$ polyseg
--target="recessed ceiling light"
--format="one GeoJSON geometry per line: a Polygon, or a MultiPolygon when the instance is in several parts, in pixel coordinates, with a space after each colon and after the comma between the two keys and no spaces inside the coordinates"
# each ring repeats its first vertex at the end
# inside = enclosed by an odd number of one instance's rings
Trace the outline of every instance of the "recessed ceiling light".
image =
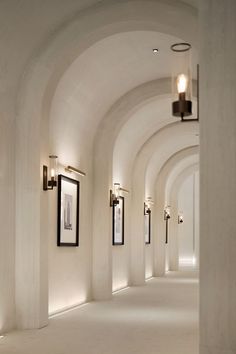
{"type": "Polygon", "coordinates": [[[153,53],[156,54],[160,51],[159,50],[158,48],[153,48],[153,53]]]}

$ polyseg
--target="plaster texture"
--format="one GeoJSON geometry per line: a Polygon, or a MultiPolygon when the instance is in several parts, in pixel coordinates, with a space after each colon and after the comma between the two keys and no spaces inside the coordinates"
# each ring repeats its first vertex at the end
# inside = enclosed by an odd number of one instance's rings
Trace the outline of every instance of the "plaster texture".
{"type": "Polygon", "coordinates": [[[236,57],[236,2],[232,0],[227,0],[223,2],[217,1],[200,1],[200,25],[201,57],[200,62],[201,76],[205,78],[200,85],[201,94],[200,107],[202,117],[200,123],[200,136],[201,140],[200,149],[200,238],[200,280],[201,284],[200,291],[200,354],[218,353],[236,353],[236,284],[235,280],[236,258],[236,225],[235,221],[236,197],[236,162],[235,158],[236,144],[235,134],[236,130],[235,110],[236,106],[236,73],[235,69],[236,57]]]}
{"type": "MultiPolygon", "coordinates": [[[[187,38],[192,37],[196,44],[196,38],[194,28],[196,24],[196,14],[193,10],[181,3],[176,6],[175,2],[165,4],[161,2],[126,2],[102,1],[96,6],[77,13],[74,18],[53,32],[36,53],[29,62],[27,71],[21,83],[21,90],[18,96],[19,107],[18,111],[17,142],[20,147],[17,151],[17,160],[22,162],[17,165],[17,178],[20,184],[29,177],[26,172],[28,166],[31,172],[35,167],[34,161],[39,161],[39,156],[43,155],[42,160],[46,159],[47,154],[42,153],[47,139],[47,123],[52,100],[57,86],[65,72],[75,59],[79,56],[88,48],[93,46],[96,42],[119,32],[125,32],[132,30],[161,30],[168,34],[174,31],[180,37],[185,33],[187,38]],[[189,13],[189,23],[194,24],[190,31],[185,31],[186,21],[182,21],[185,12],[189,13]],[[28,155],[27,146],[36,146],[28,155]],[[165,15],[170,23],[162,21],[165,15]],[[161,12],[160,21],[155,16],[161,12]],[[173,6],[176,11],[172,17],[172,10],[173,6]],[[180,24],[176,32],[176,23],[180,24]],[[40,134],[45,140],[40,141],[40,134]],[[32,131],[28,135],[30,125],[32,131]],[[25,141],[28,136],[30,141],[25,141]]],[[[103,182],[98,187],[98,195],[96,191],[97,186],[95,183],[94,204],[95,211],[100,209],[106,212],[105,220],[100,223],[101,215],[99,211],[94,213],[93,218],[96,232],[93,236],[93,292],[95,297],[106,298],[111,296],[112,282],[111,259],[111,248],[109,244],[109,237],[111,228],[109,207],[106,207],[108,200],[107,186],[111,185],[111,174],[109,170],[111,160],[107,161],[104,154],[102,156],[108,169],[104,177],[101,171],[97,175],[95,170],[95,181],[99,184],[101,174],[103,182]],[[98,245],[102,245],[101,250],[98,245]]],[[[30,289],[23,291],[20,286],[17,286],[18,306],[22,315],[18,322],[21,327],[45,324],[46,318],[42,319],[38,315],[45,300],[34,303],[32,312],[38,307],[34,315],[36,319],[31,321],[30,311],[21,299],[25,299],[26,291],[30,294],[30,289]]],[[[18,243],[29,242],[31,235],[30,225],[37,219],[37,209],[32,215],[31,222],[25,224],[26,214],[17,219],[17,233],[18,243]]],[[[34,193],[29,197],[17,190],[18,206],[21,200],[24,205],[31,205],[32,210],[34,204],[39,211],[40,200],[39,193],[34,193]]],[[[17,264],[23,269],[18,273],[19,283],[24,282],[23,258],[27,255],[17,251],[17,264]]],[[[40,276],[40,272],[29,275],[34,279],[38,278],[39,287],[45,294],[47,287],[47,280],[40,276]]],[[[46,255],[42,248],[39,252],[36,241],[31,252],[38,255],[35,259],[39,259],[44,264],[46,255]]],[[[39,177],[32,173],[32,184],[34,191],[39,183],[39,177]]],[[[37,231],[40,238],[44,238],[43,225],[38,224],[37,231]]],[[[46,216],[43,211],[47,208],[42,208],[42,224],[45,220],[46,216]]],[[[99,169],[103,170],[103,163],[99,162],[99,169]]],[[[37,269],[33,264],[30,269],[37,269]]]]}
{"type": "MultiPolygon", "coordinates": [[[[164,275],[165,271],[165,258],[166,254],[165,249],[165,223],[163,217],[163,211],[169,199],[169,194],[167,186],[170,185],[170,189],[173,184],[177,175],[193,161],[198,153],[198,146],[194,146],[186,148],[179,151],[170,157],[162,167],[156,178],[155,187],[156,191],[155,194],[157,203],[155,204],[154,213],[154,225],[153,225],[156,236],[154,240],[154,276],[160,276],[164,275]],[[174,179],[173,177],[173,171],[178,168],[178,172],[174,179]],[[170,179],[173,181],[170,183],[170,179]]],[[[178,270],[178,253],[176,247],[174,247],[174,259],[170,258],[171,270],[178,270]]],[[[177,195],[171,203],[175,213],[177,202],[177,195]]],[[[172,226],[171,232],[174,236],[177,232],[177,230],[172,231],[173,227],[172,226]]],[[[171,248],[172,251],[172,245],[171,248]]]]}
{"type": "Polygon", "coordinates": [[[190,41],[196,51],[197,45],[197,10],[181,1],[126,0],[122,1],[107,0],[101,1],[68,0],[67,2],[51,0],[43,3],[37,0],[12,1],[0,3],[1,34],[0,44],[2,53],[0,63],[1,85],[0,93],[1,111],[1,176],[0,192],[4,202],[1,208],[2,230],[0,237],[1,267],[0,292],[0,333],[12,328],[39,328],[48,324],[48,312],[53,313],[94,298],[102,300],[112,298],[112,291],[132,283],[145,283],[145,277],[153,274],[153,244],[145,248],[143,236],[143,203],[145,194],[152,194],[156,174],[164,163],[181,148],[192,146],[199,143],[187,134],[192,131],[184,128],[185,134],[177,134],[181,129],[173,124],[166,107],[170,102],[170,66],[169,47],[172,42],[180,40],[190,41]],[[87,178],[81,179],[80,245],[78,249],[56,248],[56,192],[42,192],[42,164],[48,165],[48,157],[51,153],[59,155],[60,172],[64,173],[64,167],[70,164],[87,172],[87,178]],[[127,200],[125,234],[127,244],[121,249],[111,247],[111,209],[109,205],[109,190],[114,182],[120,182],[132,190],[127,200]],[[155,133],[159,133],[160,143],[156,142],[148,152],[149,157],[139,163],[142,175],[137,177],[137,159],[145,154],[146,144],[155,133]],[[154,57],[151,48],[157,41],[160,45],[160,57],[154,57]],[[129,149],[130,154],[126,154],[126,139],[132,133],[129,149]],[[171,134],[183,140],[180,144],[171,141],[171,134]],[[133,231],[131,223],[140,226],[136,235],[133,231]],[[140,205],[138,210],[132,206],[137,201],[140,205]],[[145,179],[147,165],[149,178],[145,179]],[[141,189],[136,195],[135,186],[141,189]],[[142,116],[146,117],[146,124],[142,120],[142,116]],[[140,259],[140,263],[129,260],[140,259]],[[134,121],[137,125],[132,129],[134,121]]]}
{"type": "Polygon", "coordinates": [[[196,224],[199,224],[198,211],[196,207],[199,203],[199,194],[196,195],[197,188],[196,184],[198,184],[197,173],[195,173],[186,179],[183,183],[179,191],[178,198],[178,210],[183,212],[184,221],[183,224],[177,224],[177,230],[179,242],[179,263],[180,267],[186,266],[190,265],[191,266],[199,264],[198,257],[199,239],[199,235],[196,231],[196,224]]]}
{"type": "Polygon", "coordinates": [[[43,353],[48,354],[65,353],[76,354],[96,354],[100,353],[107,354],[113,353],[136,354],[143,354],[147,351],[151,354],[198,354],[198,280],[196,272],[169,272],[165,278],[154,278],[148,281],[145,287],[136,287],[125,290],[114,295],[111,301],[97,302],[88,303],[87,305],[50,320],[49,326],[39,331],[32,330],[12,333],[0,340],[0,354],[39,354],[43,353]]]}
{"type": "MultiPolygon", "coordinates": [[[[188,211],[190,216],[187,222],[187,229],[185,233],[184,232],[185,240],[182,244],[183,245],[186,250],[188,244],[193,244],[193,231],[195,227],[194,210],[195,196],[193,193],[193,183],[188,186],[190,188],[185,191],[188,193],[181,198],[180,194],[181,188],[194,173],[198,171],[199,165],[195,162],[197,155],[194,160],[188,165],[186,167],[183,160],[183,166],[177,175],[171,187],[170,197],[169,201],[166,205],[171,205],[171,214],[173,214],[169,221],[169,240],[166,257],[169,259],[168,268],[170,270],[178,270],[181,263],[181,250],[178,229],[178,207],[179,203],[183,202],[189,204],[189,209],[188,211]]],[[[189,267],[195,267],[192,262],[189,267]]],[[[173,178],[171,175],[171,179],[173,178]]]]}

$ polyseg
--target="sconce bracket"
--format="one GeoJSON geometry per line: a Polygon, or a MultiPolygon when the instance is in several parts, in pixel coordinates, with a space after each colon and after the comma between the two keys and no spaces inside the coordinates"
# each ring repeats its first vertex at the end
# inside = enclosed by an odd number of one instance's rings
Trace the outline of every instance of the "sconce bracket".
{"type": "Polygon", "coordinates": [[[57,182],[53,179],[49,181],[48,182],[48,186],[51,187],[47,189],[54,189],[52,188],[57,186],[57,182]]]}
{"type": "Polygon", "coordinates": [[[114,195],[112,190],[110,190],[110,205],[111,207],[115,206],[119,204],[119,199],[114,195]]]}
{"type": "Polygon", "coordinates": [[[144,215],[148,215],[151,214],[151,209],[146,205],[148,204],[144,203],[144,215]]]}
{"type": "Polygon", "coordinates": [[[168,214],[165,210],[164,212],[164,219],[165,221],[169,219],[170,219],[170,214],[168,214]]]}

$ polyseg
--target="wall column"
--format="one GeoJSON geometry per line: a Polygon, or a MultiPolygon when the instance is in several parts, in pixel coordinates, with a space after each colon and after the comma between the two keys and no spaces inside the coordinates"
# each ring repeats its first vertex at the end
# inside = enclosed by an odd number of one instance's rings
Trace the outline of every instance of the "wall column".
{"type": "Polygon", "coordinates": [[[110,206],[110,192],[109,185],[112,190],[112,182],[111,173],[112,175],[111,163],[112,159],[110,155],[110,150],[108,149],[106,155],[104,152],[103,144],[106,143],[105,135],[105,131],[100,133],[103,134],[98,140],[94,162],[95,171],[94,176],[94,186],[93,225],[93,270],[92,279],[93,299],[98,300],[104,300],[112,298],[112,209],[110,206]]]}
{"type": "Polygon", "coordinates": [[[178,208],[177,197],[178,196],[174,195],[170,202],[171,208],[171,217],[169,221],[169,270],[172,271],[177,271],[179,267],[179,256],[178,235],[178,221],[177,223],[178,217],[178,208]]]}
{"type": "Polygon", "coordinates": [[[22,104],[16,126],[16,202],[15,206],[16,216],[15,269],[15,292],[16,314],[16,322],[17,328],[24,329],[40,328],[48,325],[48,218],[48,192],[43,191],[42,184],[42,165],[48,163],[48,127],[47,120],[41,120],[40,113],[40,109],[35,97],[37,90],[33,90],[29,88],[25,93],[25,98],[27,103],[34,105],[35,113],[33,122],[31,109],[22,104]]]}
{"type": "Polygon", "coordinates": [[[236,0],[201,0],[200,15],[200,32],[201,48],[200,71],[200,136],[201,140],[200,157],[200,253],[200,354],[234,354],[236,350],[236,278],[235,274],[236,264],[236,224],[235,220],[236,200],[236,104],[236,0]]]}
{"type": "Polygon", "coordinates": [[[164,276],[165,274],[165,264],[166,254],[165,247],[166,249],[165,238],[165,229],[166,225],[163,217],[164,213],[164,200],[163,195],[157,192],[161,189],[158,188],[160,183],[159,181],[158,184],[156,196],[155,200],[159,202],[155,202],[155,226],[154,233],[155,231],[154,238],[155,236],[154,243],[154,276],[157,277],[164,276]]]}
{"type": "Polygon", "coordinates": [[[132,195],[131,226],[131,230],[130,267],[130,272],[131,276],[130,279],[131,285],[145,285],[145,250],[144,227],[144,195],[145,197],[144,188],[144,174],[140,172],[136,165],[134,176],[136,176],[133,181],[132,195]]]}

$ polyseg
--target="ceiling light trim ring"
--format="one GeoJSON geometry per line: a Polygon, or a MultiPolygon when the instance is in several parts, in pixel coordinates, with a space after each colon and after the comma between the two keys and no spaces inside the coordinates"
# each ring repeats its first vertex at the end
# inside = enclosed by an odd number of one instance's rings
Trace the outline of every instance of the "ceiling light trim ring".
{"type": "Polygon", "coordinates": [[[171,46],[171,50],[175,52],[186,52],[188,51],[192,48],[190,43],[184,42],[180,42],[182,43],[176,43],[172,45],[171,46]]]}

